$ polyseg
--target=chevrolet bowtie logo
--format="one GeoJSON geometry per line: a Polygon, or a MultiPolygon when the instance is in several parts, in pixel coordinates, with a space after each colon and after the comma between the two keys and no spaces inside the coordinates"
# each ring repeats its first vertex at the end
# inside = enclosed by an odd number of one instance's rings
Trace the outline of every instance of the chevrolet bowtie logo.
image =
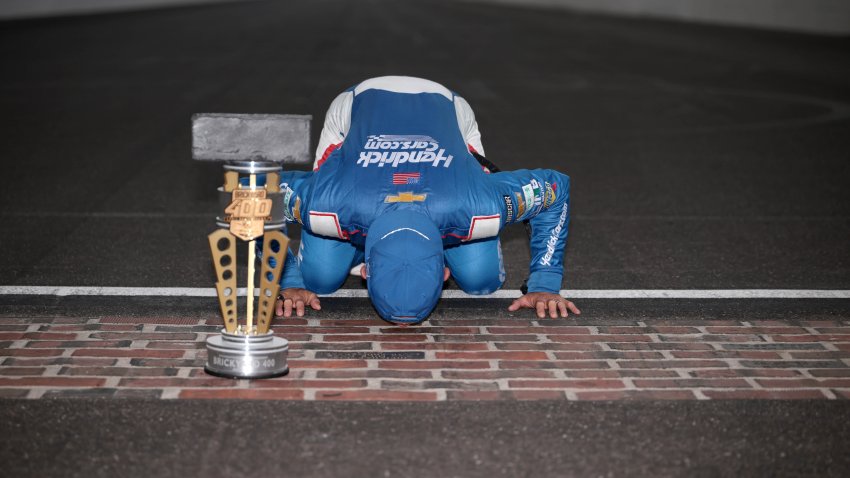
{"type": "Polygon", "coordinates": [[[406,203],[413,202],[421,202],[425,201],[427,194],[415,194],[412,192],[401,192],[396,195],[388,195],[385,199],[385,203],[397,203],[402,202],[406,203]]]}

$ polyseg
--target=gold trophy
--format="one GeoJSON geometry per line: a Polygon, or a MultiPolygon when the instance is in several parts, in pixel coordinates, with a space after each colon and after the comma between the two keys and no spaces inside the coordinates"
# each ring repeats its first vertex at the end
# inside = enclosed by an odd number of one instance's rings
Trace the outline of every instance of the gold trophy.
{"type": "Polygon", "coordinates": [[[310,116],[288,115],[196,114],[193,118],[193,159],[224,162],[224,183],[218,188],[222,213],[215,220],[220,229],[208,235],[217,280],[216,289],[224,324],[221,334],[208,337],[206,344],[208,355],[205,370],[213,375],[237,378],[267,378],[288,374],[288,340],[273,335],[270,326],[289,240],[281,230],[285,224],[286,210],[280,184],[282,164],[299,164],[309,162],[310,116]],[[240,320],[239,299],[243,290],[237,287],[237,251],[242,243],[246,244],[247,265],[244,321],[240,320]],[[262,244],[259,286],[255,288],[257,241],[261,238],[262,244]]]}

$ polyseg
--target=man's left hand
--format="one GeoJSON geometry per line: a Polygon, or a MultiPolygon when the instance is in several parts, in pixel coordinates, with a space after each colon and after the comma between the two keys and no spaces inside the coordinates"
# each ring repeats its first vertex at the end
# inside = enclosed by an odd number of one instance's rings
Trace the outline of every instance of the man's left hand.
{"type": "Polygon", "coordinates": [[[539,318],[545,318],[548,309],[549,318],[566,317],[569,315],[568,311],[578,315],[581,313],[574,303],[561,297],[560,295],[546,292],[531,292],[515,300],[508,308],[509,311],[515,311],[521,308],[535,308],[539,318]]]}

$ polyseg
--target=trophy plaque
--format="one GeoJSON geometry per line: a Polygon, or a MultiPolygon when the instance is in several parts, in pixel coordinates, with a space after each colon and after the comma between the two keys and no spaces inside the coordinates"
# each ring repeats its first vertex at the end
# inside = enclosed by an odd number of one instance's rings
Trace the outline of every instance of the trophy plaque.
{"type": "Polygon", "coordinates": [[[269,378],[288,374],[288,340],[273,334],[270,327],[289,240],[282,231],[285,224],[285,206],[280,184],[282,164],[301,164],[309,162],[310,116],[290,115],[196,114],[193,118],[193,158],[197,160],[223,162],[224,182],[218,189],[221,214],[216,218],[217,230],[208,236],[217,281],[215,286],[223,321],[222,333],[208,337],[206,343],[207,353],[206,372],[213,375],[235,378],[269,378]],[[246,288],[239,288],[237,278],[239,249],[246,249],[247,263],[246,288]],[[261,241],[259,283],[255,288],[258,241],[261,241]],[[239,298],[244,295],[244,315],[240,315],[239,298]]]}

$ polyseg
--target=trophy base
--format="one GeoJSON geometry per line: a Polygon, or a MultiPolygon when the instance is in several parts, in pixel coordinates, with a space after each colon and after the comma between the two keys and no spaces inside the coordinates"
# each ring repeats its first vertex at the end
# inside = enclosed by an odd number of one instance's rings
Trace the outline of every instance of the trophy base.
{"type": "Polygon", "coordinates": [[[207,339],[206,344],[208,355],[205,371],[209,374],[222,377],[233,378],[259,379],[276,377],[286,375],[289,370],[287,361],[288,349],[288,341],[283,338],[274,336],[272,332],[259,335],[231,334],[222,329],[222,334],[212,336],[207,339]]]}

